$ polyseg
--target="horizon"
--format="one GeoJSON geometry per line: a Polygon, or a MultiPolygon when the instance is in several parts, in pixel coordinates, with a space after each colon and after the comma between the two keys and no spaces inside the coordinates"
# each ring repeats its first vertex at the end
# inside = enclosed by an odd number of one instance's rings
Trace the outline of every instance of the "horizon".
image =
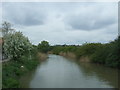
{"type": "Polygon", "coordinates": [[[85,2],[37,2],[3,2],[1,7],[3,12],[2,17],[3,21],[7,21],[11,23],[13,27],[14,28],[18,31],[21,31],[24,35],[28,37],[32,44],[37,45],[42,41],[45,40],[45,41],[49,41],[51,45],[62,45],[66,44],[71,45],[81,45],[85,43],[85,42],[92,43],[108,43],[112,41],[118,37],[118,28],[117,30],[118,24],[118,6],[117,2],[89,2],[91,3],[85,2]]]}

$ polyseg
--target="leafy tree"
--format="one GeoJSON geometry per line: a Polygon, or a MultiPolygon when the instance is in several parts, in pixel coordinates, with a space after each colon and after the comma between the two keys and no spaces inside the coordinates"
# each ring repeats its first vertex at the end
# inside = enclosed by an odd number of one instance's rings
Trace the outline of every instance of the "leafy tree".
{"type": "Polygon", "coordinates": [[[4,48],[5,55],[9,56],[7,57],[14,60],[18,60],[16,59],[18,58],[22,57],[20,56],[26,53],[30,52],[30,51],[32,48],[32,46],[27,37],[26,37],[20,32],[16,32],[12,34],[10,33],[6,35],[5,35],[3,48],[4,48]]]}
{"type": "Polygon", "coordinates": [[[19,60],[16,58],[20,58],[21,56],[22,55],[28,52],[30,52],[30,51],[32,48],[32,46],[30,42],[27,37],[26,37],[21,33],[23,32],[17,32],[13,29],[11,29],[11,24],[7,22],[4,22],[2,25],[3,40],[3,48],[2,52],[3,50],[3,55],[8,57],[9,58],[15,60],[19,60]]]}
{"type": "Polygon", "coordinates": [[[50,47],[49,42],[45,41],[41,41],[41,43],[39,43],[38,48],[39,51],[45,53],[47,53],[50,49],[50,47]]]}
{"type": "MultiPolygon", "coordinates": [[[[3,35],[2,40],[2,46],[4,46],[4,41],[6,37],[8,34],[9,33],[15,32],[14,31],[14,29],[11,29],[11,24],[10,23],[5,21],[5,22],[2,23],[2,37],[3,35]]],[[[2,59],[8,58],[7,57],[5,54],[5,51],[3,47],[2,49],[2,59]]]]}

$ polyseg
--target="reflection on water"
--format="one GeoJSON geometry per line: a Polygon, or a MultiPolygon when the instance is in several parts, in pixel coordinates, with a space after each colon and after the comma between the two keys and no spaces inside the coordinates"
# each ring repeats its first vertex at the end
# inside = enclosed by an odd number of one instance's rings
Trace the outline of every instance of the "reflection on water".
{"type": "Polygon", "coordinates": [[[98,64],[86,63],[79,63],[79,67],[81,68],[82,72],[84,75],[85,76],[87,77],[85,78],[91,78],[89,77],[93,78],[91,77],[96,76],[100,81],[105,82],[111,86],[116,87],[118,87],[118,70],[116,69],[106,67],[98,64]]]}
{"type": "Polygon", "coordinates": [[[49,58],[45,61],[40,64],[37,68],[37,69],[29,73],[22,77],[20,81],[23,87],[36,88],[111,88],[118,87],[118,74],[116,69],[108,68],[101,65],[94,64],[88,63],[76,63],[75,61],[71,60],[69,60],[61,56],[53,55],[49,55],[49,58]]]}

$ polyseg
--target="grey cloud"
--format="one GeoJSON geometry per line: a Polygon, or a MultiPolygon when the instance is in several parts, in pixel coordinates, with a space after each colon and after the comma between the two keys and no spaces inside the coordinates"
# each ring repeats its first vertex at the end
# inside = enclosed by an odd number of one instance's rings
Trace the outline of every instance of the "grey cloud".
{"type": "Polygon", "coordinates": [[[66,24],[70,26],[73,30],[77,29],[78,30],[85,30],[89,31],[99,29],[105,28],[113,24],[117,23],[117,3],[116,6],[114,2],[112,6],[111,2],[110,4],[108,3],[107,5],[107,2],[105,6],[105,4],[96,4],[98,5],[92,4],[87,4],[87,7],[84,6],[84,8],[80,8],[77,12],[78,13],[71,13],[70,15],[66,15],[65,18],[65,20],[64,20],[66,24]]]}
{"type": "Polygon", "coordinates": [[[74,29],[87,30],[92,30],[104,28],[112,24],[116,23],[115,19],[105,17],[108,19],[106,19],[102,18],[104,19],[99,19],[99,17],[97,18],[93,17],[95,18],[92,18],[88,16],[79,17],[81,16],[79,16],[75,17],[77,16],[73,16],[69,18],[72,18],[66,22],[70,25],[72,25],[70,26],[74,29]]]}
{"type": "Polygon", "coordinates": [[[10,3],[12,4],[8,3],[4,3],[3,6],[3,21],[4,19],[10,21],[14,24],[17,24],[27,26],[37,25],[41,25],[45,23],[46,15],[43,11],[36,7],[34,7],[29,3],[10,3]]]}
{"type": "Polygon", "coordinates": [[[12,18],[11,18],[14,23],[17,24],[28,26],[36,25],[40,25],[44,24],[44,18],[46,18],[40,15],[38,16],[36,15],[35,17],[34,13],[30,12],[32,13],[26,12],[26,14],[22,17],[17,18],[16,19],[17,15],[12,18]],[[23,18],[24,17],[24,19],[20,19],[23,18]]]}

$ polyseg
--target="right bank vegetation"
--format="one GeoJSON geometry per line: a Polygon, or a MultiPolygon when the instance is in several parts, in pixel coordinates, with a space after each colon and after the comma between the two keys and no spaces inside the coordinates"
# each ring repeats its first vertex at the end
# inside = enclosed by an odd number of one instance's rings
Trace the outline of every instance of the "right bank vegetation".
{"type": "Polygon", "coordinates": [[[110,42],[105,44],[99,43],[85,43],[82,45],[57,45],[50,47],[52,48],[52,52],[55,54],[69,57],[74,58],[79,61],[86,62],[90,62],[94,63],[103,64],[106,66],[116,68],[120,68],[120,35],[118,38],[113,41],[110,42]]]}

